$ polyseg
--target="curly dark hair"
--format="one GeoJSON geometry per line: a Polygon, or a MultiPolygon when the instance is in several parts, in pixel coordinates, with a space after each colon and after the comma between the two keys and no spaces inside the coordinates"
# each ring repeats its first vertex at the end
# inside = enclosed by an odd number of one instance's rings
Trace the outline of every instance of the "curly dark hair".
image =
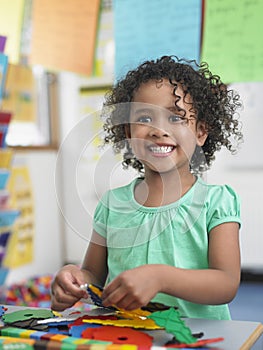
{"type": "Polygon", "coordinates": [[[104,116],[105,143],[112,143],[115,153],[123,152],[123,163],[124,167],[131,166],[141,172],[144,170],[143,164],[134,156],[127,140],[125,129],[125,125],[129,124],[129,102],[133,101],[134,94],[142,84],[152,80],[159,82],[166,78],[174,87],[174,95],[178,84],[183,88],[185,97],[188,93],[192,98],[192,107],[196,114],[197,122],[201,121],[205,123],[207,130],[208,136],[202,148],[197,146],[191,160],[190,166],[193,173],[201,173],[209,168],[212,162],[215,158],[214,153],[222,148],[222,146],[226,147],[230,152],[235,153],[237,145],[242,139],[238,117],[237,109],[242,106],[239,95],[232,90],[228,90],[227,86],[223,83],[218,75],[213,75],[210,71],[206,62],[202,62],[199,64],[193,60],[180,59],[175,56],[164,56],[155,60],[146,61],[133,70],[129,71],[125,77],[117,82],[110,91],[106,94],[102,116],[104,116]]]}

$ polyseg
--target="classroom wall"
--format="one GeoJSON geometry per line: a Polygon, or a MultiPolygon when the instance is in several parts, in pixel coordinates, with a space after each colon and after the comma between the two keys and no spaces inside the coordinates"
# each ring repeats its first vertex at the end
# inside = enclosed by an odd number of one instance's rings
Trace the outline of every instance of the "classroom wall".
{"type": "Polygon", "coordinates": [[[242,130],[244,138],[244,142],[240,145],[237,153],[233,155],[226,151],[221,152],[216,156],[216,161],[207,175],[207,181],[215,183],[226,183],[232,186],[238,192],[241,202],[241,212],[242,224],[240,232],[242,261],[242,265],[244,269],[253,270],[258,273],[263,273],[263,257],[262,253],[263,241],[262,229],[263,221],[262,211],[263,191],[263,165],[261,153],[263,142],[262,134],[263,126],[262,109],[261,107],[263,95],[263,82],[255,82],[253,83],[239,83],[231,84],[229,87],[239,93],[243,106],[240,112],[240,120],[242,124],[242,130]]]}
{"type": "Polygon", "coordinates": [[[63,259],[62,257],[63,241],[61,237],[63,222],[57,205],[54,181],[54,172],[57,154],[55,150],[42,150],[40,151],[27,151],[23,152],[19,151],[15,153],[13,161],[14,165],[24,165],[28,167],[30,174],[32,184],[32,188],[35,205],[34,204],[35,217],[34,252],[34,258],[32,262],[17,268],[10,269],[6,283],[8,284],[20,282],[22,280],[31,277],[49,273],[53,273],[58,270],[62,263],[63,259]]]}
{"type": "Polygon", "coordinates": [[[112,84],[113,78],[111,75],[98,79],[86,79],[69,72],[61,72],[58,77],[59,87],[59,99],[61,122],[61,131],[62,141],[58,159],[61,170],[62,195],[60,199],[60,205],[63,213],[63,217],[65,224],[63,235],[65,242],[65,249],[64,262],[77,263],[81,263],[89,241],[92,230],[92,219],[95,208],[100,197],[109,186],[114,187],[124,185],[137,175],[133,170],[123,172],[121,165],[121,158],[115,158],[111,149],[101,153],[98,152],[99,145],[92,147],[91,142],[94,136],[93,120],[99,116],[92,114],[83,114],[80,105],[80,87],[108,86],[112,84]],[[97,161],[93,161],[93,154],[101,158],[97,161]]]}

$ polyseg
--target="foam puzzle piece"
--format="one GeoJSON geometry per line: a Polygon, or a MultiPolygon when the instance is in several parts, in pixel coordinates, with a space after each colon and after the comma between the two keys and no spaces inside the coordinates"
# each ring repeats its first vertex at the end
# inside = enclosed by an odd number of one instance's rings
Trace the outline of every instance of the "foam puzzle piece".
{"type": "MultiPolygon", "coordinates": [[[[99,286],[92,284],[88,284],[90,285],[85,285],[81,287],[86,287],[86,289],[89,294],[91,298],[91,299],[96,306],[100,307],[104,307],[102,301],[102,293],[103,289],[99,286]]],[[[107,309],[116,310],[116,308],[112,306],[111,307],[107,307],[107,309]]]]}
{"type": "MultiPolygon", "coordinates": [[[[178,341],[176,344],[169,344],[164,346],[167,348],[184,348],[182,349],[189,348],[201,348],[205,347],[205,350],[207,347],[205,346],[214,343],[220,342],[224,340],[224,338],[220,337],[219,338],[215,338],[199,340],[194,343],[188,344],[184,343],[180,343],[179,345],[178,341]]],[[[212,349],[218,349],[216,348],[212,347],[214,348],[212,349]]]]}
{"type": "Polygon", "coordinates": [[[118,327],[110,326],[105,326],[100,328],[90,329],[83,332],[82,335],[84,337],[88,336],[88,338],[106,341],[110,341],[116,344],[128,344],[139,345],[147,347],[151,347],[154,338],[147,334],[130,328],[126,328],[120,329],[118,327]]]}
{"type": "Polygon", "coordinates": [[[162,327],[164,327],[167,332],[173,334],[179,342],[187,344],[195,343],[196,342],[196,338],[192,335],[190,328],[186,326],[184,322],[181,318],[181,316],[179,312],[173,308],[163,311],[159,311],[155,312],[148,316],[148,318],[152,319],[156,324],[162,327]]]}
{"type": "Polygon", "coordinates": [[[106,326],[126,327],[138,328],[143,329],[151,330],[160,329],[162,328],[153,321],[154,320],[146,319],[135,318],[133,319],[128,319],[108,320],[104,320],[92,319],[88,320],[88,319],[83,320],[84,323],[91,323],[100,324],[106,326]]]}
{"type": "MultiPolygon", "coordinates": [[[[137,314],[140,316],[146,316],[152,312],[158,311],[162,311],[171,308],[161,303],[149,302],[147,305],[139,309],[133,310],[132,312],[128,312],[115,306],[107,307],[108,308],[112,310],[116,310],[120,311],[124,314],[125,312],[130,318],[130,314],[137,314]]],[[[95,305],[101,307],[105,308],[103,305],[102,300],[102,296],[103,288],[99,286],[92,284],[88,284],[90,285],[84,285],[80,288],[84,289],[86,289],[95,305]]]]}
{"type": "Polygon", "coordinates": [[[14,327],[29,329],[37,330],[41,331],[45,331],[48,330],[48,326],[46,325],[39,325],[38,323],[38,319],[28,319],[28,320],[12,322],[13,323],[8,323],[14,327]]]}
{"type": "Polygon", "coordinates": [[[54,317],[54,315],[52,311],[47,309],[23,309],[25,310],[20,310],[8,313],[5,313],[2,317],[3,322],[7,324],[11,324],[15,322],[21,321],[25,321],[31,319],[42,319],[54,317]]]}
{"type": "MultiPolygon", "coordinates": [[[[61,342],[62,349],[76,349],[76,344],[102,344],[106,345],[108,343],[103,341],[80,338],[59,334],[52,334],[47,332],[43,332],[37,331],[32,330],[30,336],[30,341],[47,340],[54,340],[57,344],[61,342]],[[67,347],[67,345],[71,345],[71,347],[67,347]]],[[[23,340],[24,338],[23,334],[29,330],[25,329],[21,329],[13,327],[5,327],[0,330],[0,338],[4,337],[8,337],[15,338],[23,340]]],[[[34,347],[34,349],[44,349],[41,347],[34,347]]],[[[53,349],[52,347],[48,347],[48,349],[53,349]]],[[[1,350],[1,345],[0,348],[1,350]]]]}
{"type": "Polygon", "coordinates": [[[85,324],[83,323],[82,325],[78,325],[70,327],[69,334],[70,335],[73,337],[81,338],[82,336],[82,332],[86,330],[88,328],[96,328],[101,327],[101,325],[89,324],[85,324]]]}
{"type": "Polygon", "coordinates": [[[128,311],[124,309],[118,309],[116,313],[116,315],[117,315],[122,318],[133,319],[138,318],[142,319],[146,319],[148,315],[152,314],[148,311],[145,311],[141,309],[137,309],[130,311],[128,311]]]}
{"type": "Polygon", "coordinates": [[[3,337],[5,338],[0,338],[0,348],[4,350],[17,350],[18,348],[18,341],[19,343],[19,349],[28,350],[34,350],[34,347],[33,342],[32,342],[28,339],[23,339],[7,338],[3,337]]]}
{"type": "MultiPolygon", "coordinates": [[[[99,324],[104,325],[108,325],[120,327],[126,327],[139,328],[151,330],[156,329],[160,329],[160,327],[152,320],[147,319],[147,316],[151,314],[151,311],[143,310],[142,308],[131,311],[127,311],[123,309],[118,308],[114,306],[115,314],[119,319],[114,320],[107,318],[105,320],[91,319],[86,319],[82,322],[99,324]]],[[[88,284],[90,285],[85,286],[92,299],[97,306],[102,306],[102,302],[101,298],[102,294],[102,288],[92,284],[88,284]]],[[[161,304],[156,304],[157,309],[163,309],[164,306],[161,304]]],[[[153,308],[154,303],[152,303],[153,308]]],[[[167,307],[164,308],[167,309],[167,307]]]]}
{"type": "MultiPolygon", "coordinates": [[[[171,307],[166,305],[165,305],[161,303],[155,302],[150,302],[145,306],[141,307],[141,309],[147,311],[152,312],[168,310],[171,307]]],[[[176,309],[177,309],[177,307],[173,307],[176,309]]]]}

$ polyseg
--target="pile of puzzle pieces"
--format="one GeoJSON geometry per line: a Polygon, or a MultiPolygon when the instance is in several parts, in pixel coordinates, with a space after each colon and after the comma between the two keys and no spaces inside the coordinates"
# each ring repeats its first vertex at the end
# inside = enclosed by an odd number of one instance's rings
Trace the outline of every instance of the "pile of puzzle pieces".
{"type": "Polygon", "coordinates": [[[4,306],[0,309],[2,324],[0,331],[0,348],[7,349],[12,349],[9,344],[16,343],[23,343],[27,346],[25,350],[38,349],[60,349],[64,350],[79,349],[83,349],[132,350],[141,349],[145,350],[150,349],[154,346],[154,337],[150,331],[162,330],[171,335],[169,341],[161,347],[172,348],[194,348],[221,341],[224,338],[208,339],[202,339],[203,333],[193,335],[191,331],[185,324],[180,315],[179,311],[175,308],[164,307],[159,304],[150,303],[149,308],[138,309],[130,312],[120,309],[112,307],[107,309],[100,306],[101,301],[100,299],[101,291],[95,286],[89,285],[87,289],[96,306],[89,311],[80,311],[72,309],[66,313],[60,314],[49,309],[29,308],[17,308],[13,311],[4,306]]]}
{"type": "MultiPolygon", "coordinates": [[[[6,305],[27,306],[31,307],[50,308],[51,304],[51,298],[50,293],[51,283],[54,276],[51,274],[47,274],[45,275],[33,276],[33,277],[23,280],[17,283],[14,283],[4,289],[0,296],[0,303],[6,305]]],[[[76,303],[75,307],[83,310],[90,309],[89,305],[85,304],[80,301],[76,303]]]]}
{"type": "Polygon", "coordinates": [[[15,283],[6,288],[4,295],[1,296],[1,302],[4,304],[21,306],[40,307],[50,307],[50,287],[53,276],[51,275],[44,275],[42,276],[35,276],[26,280],[24,280],[19,283],[15,283]]]}

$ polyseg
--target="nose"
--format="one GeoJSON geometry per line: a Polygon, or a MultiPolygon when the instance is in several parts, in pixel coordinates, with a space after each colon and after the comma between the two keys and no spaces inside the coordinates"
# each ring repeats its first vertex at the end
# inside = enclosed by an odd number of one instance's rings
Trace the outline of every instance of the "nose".
{"type": "Polygon", "coordinates": [[[152,125],[149,131],[149,135],[152,137],[160,138],[163,137],[169,137],[169,132],[164,127],[160,126],[152,125]]]}

